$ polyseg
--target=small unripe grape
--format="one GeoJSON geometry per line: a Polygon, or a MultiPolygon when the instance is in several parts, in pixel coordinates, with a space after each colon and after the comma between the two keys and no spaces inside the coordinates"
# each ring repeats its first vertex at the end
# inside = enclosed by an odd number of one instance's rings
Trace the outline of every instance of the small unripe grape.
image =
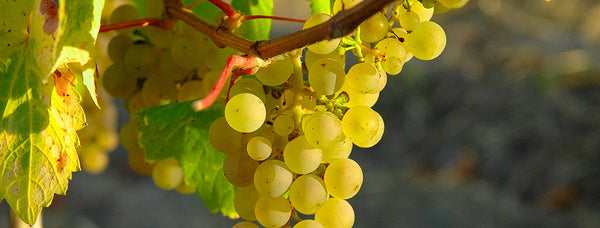
{"type": "Polygon", "coordinates": [[[183,180],[183,171],[181,167],[176,160],[172,158],[167,158],[169,159],[160,160],[156,162],[152,170],[152,177],[156,185],[160,188],[165,190],[169,190],[173,189],[179,185],[183,180]]]}

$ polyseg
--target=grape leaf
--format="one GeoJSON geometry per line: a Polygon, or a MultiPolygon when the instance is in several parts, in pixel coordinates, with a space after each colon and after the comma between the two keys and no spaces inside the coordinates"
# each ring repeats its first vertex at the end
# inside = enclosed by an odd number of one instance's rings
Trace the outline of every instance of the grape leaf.
{"type": "Polygon", "coordinates": [[[196,187],[196,194],[200,196],[211,212],[221,211],[225,215],[231,217],[237,217],[233,204],[235,189],[227,180],[223,174],[222,165],[225,158],[225,154],[218,152],[208,142],[208,130],[212,122],[223,115],[224,105],[220,103],[216,103],[201,112],[196,112],[191,109],[191,101],[145,109],[138,112],[140,119],[137,126],[140,146],[145,150],[147,160],[159,160],[171,157],[176,158],[183,169],[185,182],[196,187]]]}
{"type": "Polygon", "coordinates": [[[323,13],[321,14],[331,14],[331,4],[332,4],[330,0],[307,0],[311,2],[310,9],[311,7],[311,15],[323,13]]]}
{"type": "Polygon", "coordinates": [[[99,26],[99,16],[104,1],[71,1],[61,0],[59,7],[52,0],[21,0],[19,1],[0,1],[0,8],[3,12],[0,21],[0,110],[2,114],[0,118],[0,199],[5,199],[15,213],[28,224],[34,224],[43,206],[48,206],[52,201],[54,194],[65,194],[73,172],[80,169],[79,162],[75,148],[79,143],[76,131],[85,126],[85,118],[79,102],[81,98],[74,88],[76,77],[66,64],[76,63],[91,68],[90,60],[99,26]],[[77,49],[78,55],[72,55],[68,48],[77,49]],[[86,33],[90,36],[81,37],[80,33],[86,33]]]}
{"type": "MultiPolygon", "coordinates": [[[[270,32],[272,23],[272,19],[255,19],[244,22],[240,28],[239,28],[237,33],[242,36],[251,40],[259,40],[268,39],[270,32]]],[[[266,15],[270,16],[273,15],[273,0],[233,0],[231,4],[234,8],[240,11],[246,15],[266,15]]]]}

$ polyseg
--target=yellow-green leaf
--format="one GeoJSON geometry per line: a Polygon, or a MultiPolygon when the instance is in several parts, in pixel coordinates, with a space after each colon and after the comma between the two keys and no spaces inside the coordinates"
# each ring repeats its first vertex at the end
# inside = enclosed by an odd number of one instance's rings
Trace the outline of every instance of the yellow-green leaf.
{"type": "MultiPolygon", "coordinates": [[[[0,18],[0,185],[0,199],[4,199],[21,219],[30,224],[34,223],[42,208],[51,204],[54,194],[65,194],[73,172],[79,170],[79,162],[75,148],[79,144],[76,131],[85,126],[85,119],[80,104],[81,97],[75,90],[76,78],[69,66],[80,64],[84,76],[89,68],[95,68],[91,60],[97,32],[99,28],[99,15],[104,1],[61,1],[58,7],[50,0],[17,0],[0,2],[0,8],[3,14],[0,18]]],[[[93,72],[91,78],[93,86],[93,72]]]]}

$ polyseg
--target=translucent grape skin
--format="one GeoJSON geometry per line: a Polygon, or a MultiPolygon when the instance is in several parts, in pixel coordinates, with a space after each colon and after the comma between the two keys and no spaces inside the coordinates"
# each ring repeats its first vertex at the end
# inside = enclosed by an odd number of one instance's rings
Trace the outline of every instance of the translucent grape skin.
{"type": "Polygon", "coordinates": [[[329,148],[323,149],[322,154],[322,162],[325,163],[330,163],[337,159],[344,158],[348,158],[351,153],[353,146],[353,145],[352,141],[348,138],[345,139],[345,140],[332,145],[329,148]]]}
{"type": "Polygon", "coordinates": [[[114,62],[120,62],[124,61],[125,55],[127,50],[132,46],[133,46],[133,40],[128,36],[130,35],[123,34],[119,34],[111,39],[109,42],[107,49],[108,54],[110,58],[114,62]]]}
{"type": "Polygon", "coordinates": [[[160,188],[165,190],[169,190],[173,189],[179,185],[183,180],[183,171],[176,160],[171,158],[167,158],[169,159],[160,160],[156,162],[153,168],[152,173],[152,177],[156,185],[160,188]]]}
{"type": "Polygon", "coordinates": [[[256,201],[255,211],[256,217],[260,224],[266,227],[280,227],[284,225],[290,220],[291,214],[292,209],[288,200],[282,197],[271,198],[271,197],[262,196],[256,201]]]}
{"type": "Polygon", "coordinates": [[[291,58],[286,54],[273,57],[274,63],[266,67],[261,68],[256,72],[256,76],[264,85],[271,86],[277,86],[282,84],[286,82],[293,72],[293,64],[291,58]]]}
{"type": "Polygon", "coordinates": [[[253,177],[258,166],[258,162],[249,157],[245,151],[240,150],[240,151],[233,152],[228,154],[223,163],[223,171],[226,178],[230,183],[236,186],[241,187],[250,186],[253,182],[253,177]]]}
{"type": "Polygon", "coordinates": [[[363,22],[359,25],[360,31],[360,37],[362,41],[371,43],[376,42],[380,40],[388,33],[389,27],[389,23],[386,16],[382,12],[378,12],[363,22]]]}
{"type": "Polygon", "coordinates": [[[136,78],[145,78],[157,73],[159,69],[159,52],[152,46],[148,44],[135,44],[127,50],[124,59],[124,63],[127,71],[131,74],[135,75],[136,78]]]}
{"type": "Polygon", "coordinates": [[[323,227],[332,228],[349,228],[353,226],[355,217],[353,208],[348,202],[343,199],[335,198],[329,198],[317,211],[315,214],[315,221],[319,222],[323,227]]]}
{"type": "Polygon", "coordinates": [[[285,193],[289,188],[292,182],[293,175],[289,169],[284,162],[277,160],[267,160],[260,164],[256,170],[254,174],[254,185],[257,191],[262,196],[273,198],[279,197],[285,193]]]}
{"type": "Polygon", "coordinates": [[[252,221],[256,220],[255,211],[255,206],[258,199],[260,195],[256,190],[253,185],[251,185],[244,187],[240,188],[236,191],[233,202],[235,210],[239,214],[241,218],[245,220],[252,221]]]}
{"type": "Polygon", "coordinates": [[[230,153],[235,151],[241,148],[242,144],[242,134],[229,126],[224,117],[220,117],[212,123],[209,129],[209,141],[212,146],[219,151],[223,153],[230,153]]]}
{"type": "Polygon", "coordinates": [[[260,136],[256,136],[249,140],[247,146],[247,151],[250,157],[255,160],[260,161],[262,161],[266,159],[271,155],[272,151],[272,144],[270,140],[264,137],[260,136]]]}
{"type": "Polygon", "coordinates": [[[239,132],[246,133],[254,132],[262,126],[266,118],[266,108],[263,102],[255,95],[248,93],[241,93],[231,98],[227,103],[225,107],[225,118],[228,124],[234,129],[239,132]]]}
{"type": "Polygon", "coordinates": [[[317,61],[309,67],[308,79],[311,86],[317,94],[322,95],[332,95],[341,88],[344,83],[345,77],[344,65],[338,61],[329,58],[325,58],[317,61]]]}
{"type": "Polygon", "coordinates": [[[437,57],[441,54],[444,49],[446,45],[446,36],[443,28],[434,22],[428,21],[424,21],[419,24],[410,34],[407,38],[406,45],[416,58],[423,60],[429,60],[433,59],[437,57]]]}
{"type": "Polygon", "coordinates": [[[376,67],[368,63],[358,63],[350,68],[349,72],[346,75],[345,84],[351,89],[357,92],[362,93],[376,93],[379,86],[379,81],[380,77],[379,72],[376,67]]]}
{"type": "Polygon", "coordinates": [[[106,91],[111,95],[115,97],[123,98],[128,97],[134,93],[137,88],[137,79],[128,74],[126,70],[124,65],[116,63],[107,68],[103,74],[102,81],[103,86],[106,91]]]}
{"type": "Polygon", "coordinates": [[[324,178],[324,182],[328,192],[333,196],[337,198],[343,199],[347,199],[353,197],[359,190],[362,185],[363,181],[363,174],[361,169],[359,165],[354,160],[347,158],[343,158],[341,159],[337,159],[330,163],[325,171],[324,178]]]}
{"type": "Polygon", "coordinates": [[[365,106],[355,106],[347,111],[342,120],[342,126],[344,134],[356,145],[363,148],[368,148],[376,144],[382,137],[384,127],[383,124],[383,120],[379,114],[370,108],[365,106]]]}
{"type": "MultiPolygon", "coordinates": [[[[337,49],[338,46],[341,41],[341,38],[335,38],[335,39],[319,41],[319,42],[309,45],[308,49],[315,53],[320,54],[327,54],[332,52],[337,49]]],[[[306,20],[305,25],[304,23],[303,29],[305,30],[312,27],[322,23],[330,19],[332,16],[325,14],[314,14],[306,20]]]]}
{"type": "Polygon", "coordinates": [[[413,11],[408,11],[403,14],[399,16],[398,20],[400,24],[402,27],[403,28],[409,31],[411,31],[419,24],[421,19],[420,19],[418,14],[413,11]]]}
{"type": "Polygon", "coordinates": [[[284,115],[286,114],[277,116],[273,122],[273,129],[275,133],[281,136],[286,136],[293,132],[294,128],[295,130],[295,126],[294,119],[289,115],[284,115]]]}
{"type": "Polygon", "coordinates": [[[297,223],[294,227],[295,228],[324,228],[323,225],[314,220],[306,219],[297,223]]]}
{"type": "Polygon", "coordinates": [[[327,148],[335,143],[343,141],[346,137],[344,135],[341,122],[338,117],[333,114],[329,112],[324,111],[320,111],[314,113],[303,120],[303,131],[305,135],[307,141],[313,146],[317,148],[327,148]]]}
{"type": "Polygon", "coordinates": [[[307,174],[299,177],[295,180],[290,187],[290,192],[289,199],[293,206],[298,212],[309,215],[315,213],[319,207],[323,205],[328,197],[328,193],[325,186],[324,181],[319,177],[313,174],[307,174]]]}
{"type": "Polygon", "coordinates": [[[260,82],[252,78],[242,78],[235,81],[235,82],[229,91],[229,97],[232,97],[238,94],[243,93],[250,93],[255,95],[260,98],[263,102],[265,101],[266,97],[263,86],[260,82]]]}
{"type": "Polygon", "coordinates": [[[294,173],[302,174],[306,174],[311,172],[315,170],[320,164],[322,159],[322,150],[315,148],[306,141],[306,137],[303,135],[298,137],[290,142],[285,146],[283,154],[285,163],[294,173]]]}

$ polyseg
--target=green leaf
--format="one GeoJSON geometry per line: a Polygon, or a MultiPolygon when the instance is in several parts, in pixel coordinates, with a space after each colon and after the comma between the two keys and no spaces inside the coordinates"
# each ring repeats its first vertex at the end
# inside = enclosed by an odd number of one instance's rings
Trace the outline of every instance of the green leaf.
{"type": "Polygon", "coordinates": [[[311,2],[310,9],[311,7],[311,15],[318,14],[323,13],[321,14],[326,14],[330,15],[331,13],[331,8],[332,2],[329,0],[307,0],[311,2]]]}
{"type": "Polygon", "coordinates": [[[81,97],[74,89],[75,77],[66,64],[73,62],[88,67],[99,26],[99,15],[104,1],[61,1],[59,8],[51,0],[22,0],[20,1],[1,1],[2,16],[0,22],[0,110],[2,114],[0,118],[0,199],[4,199],[21,219],[30,224],[34,223],[43,206],[49,206],[55,194],[65,194],[73,172],[80,169],[79,162],[75,148],[79,143],[76,131],[85,126],[85,118],[79,102],[81,97]],[[75,34],[87,33],[91,35],[73,38],[75,34]],[[85,26],[72,26],[78,23],[85,26]]]}
{"type": "Polygon", "coordinates": [[[237,214],[233,206],[233,199],[235,192],[234,186],[229,183],[223,174],[222,165],[225,158],[225,154],[218,152],[208,142],[208,130],[212,122],[223,115],[224,105],[220,103],[215,103],[209,108],[200,112],[192,110],[191,101],[144,109],[139,112],[140,119],[137,126],[140,146],[145,150],[147,160],[159,160],[171,157],[176,158],[183,169],[186,183],[195,186],[197,195],[201,197],[211,212],[221,211],[224,215],[236,218],[237,214]]]}
{"type": "MultiPolygon", "coordinates": [[[[270,33],[272,21],[271,19],[255,19],[243,23],[241,27],[238,30],[238,34],[242,36],[251,40],[259,40],[268,39],[270,33]]],[[[273,0],[233,0],[231,4],[234,8],[240,11],[246,15],[264,15],[273,16],[273,0]]]]}

